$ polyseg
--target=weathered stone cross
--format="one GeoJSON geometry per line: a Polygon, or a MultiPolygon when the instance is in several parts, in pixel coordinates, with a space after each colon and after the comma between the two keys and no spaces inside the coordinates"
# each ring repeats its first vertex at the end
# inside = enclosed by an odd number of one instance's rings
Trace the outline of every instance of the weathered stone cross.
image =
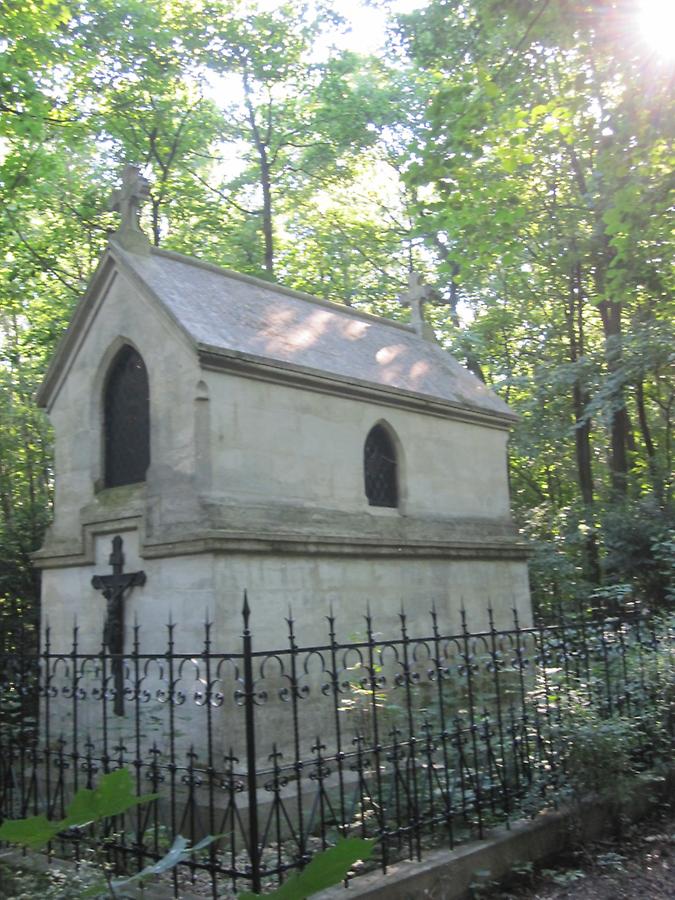
{"type": "Polygon", "coordinates": [[[101,591],[107,602],[106,618],[103,635],[103,642],[111,656],[111,670],[115,692],[114,703],[114,711],[116,715],[124,715],[124,667],[123,663],[124,641],[124,593],[132,587],[145,585],[146,577],[145,572],[124,573],[123,538],[117,534],[112,540],[112,551],[109,560],[112,570],[112,575],[95,575],[92,579],[92,587],[101,591]]]}
{"type": "Polygon", "coordinates": [[[126,249],[140,251],[147,250],[150,244],[147,237],[140,228],[139,219],[139,214],[142,204],[149,198],[149,183],[146,178],[142,176],[138,167],[128,163],[122,173],[122,186],[113,192],[109,204],[111,210],[120,214],[121,218],[120,226],[115,233],[116,238],[126,249]]]}
{"type": "Polygon", "coordinates": [[[425,322],[423,309],[424,303],[431,299],[434,293],[433,289],[428,285],[424,284],[419,274],[413,271],[408,274],[408,291],[399,297],[399,301],[403,306],[411,308],[411,323],[416,331],[421,335],[425,337],[433,337],[430,327],[425,322]]]}

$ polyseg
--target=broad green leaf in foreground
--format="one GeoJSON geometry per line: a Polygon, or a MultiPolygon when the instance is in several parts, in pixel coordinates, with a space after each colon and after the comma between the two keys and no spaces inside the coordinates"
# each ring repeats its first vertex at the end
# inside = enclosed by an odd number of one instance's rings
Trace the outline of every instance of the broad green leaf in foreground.
{"type": "Polygon", "coordinates": [[[38,849],[51,840],[61,831],[69,826],[62,821],[56,822],[50,821],[42,815],[17,820],[6,820],[0,827],[0,840],[18,844],[33,849],[38,849]]]}
{"type": "MultiPolygon", "coordinates": [[[[358,861],[369,859],[374,849],[375,841],[358,838],[350,838],[339,841],[336,846],[317,854],[303,870],[292,875],[279,889],[265,896],[279,900],[303,900],[315,893],[340,883],[346,876],[351,867],[358,861]]],[[[238,894],[238,900],[257,900],[258,895],[251,893],[238,894]]]]}
{"type": "Polygon", "coordinates": [[[120,769],[103,776],[97,788],[93,790],[85,789],[79,790],[66,812],[66,822],[70,825],[82,825],[104,818],[118,815],[138,805],[147,803],[157,798],[159,794],[150,794],[139,797],[135,794],[133,779],[128,769],[120,769]]]}
{"type": "Polygon", "coordinates": [[[135,795],[132,775],[127,769],[120,769],[103,776],[98,787],[94,790],[83,788],[78,791],[66,812],[66,817],[59,821],[50,821],[41,815],[24,819],[7,821],[0,827],[0,840],[4,840],[34,849],[38,849],[46,844],[61,832],[71,827],[82,826],[98,820],[120,814],[131,808],[151,801],[157,798],[159,794],[150,794],[139,797],[135,795]]]}

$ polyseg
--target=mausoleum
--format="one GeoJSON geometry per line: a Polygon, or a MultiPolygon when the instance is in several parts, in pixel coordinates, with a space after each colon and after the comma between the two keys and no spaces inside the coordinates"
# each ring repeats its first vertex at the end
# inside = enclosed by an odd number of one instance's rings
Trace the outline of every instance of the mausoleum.
{"type": "Polygon", "coordinates": [[[164,624],[172,617],[179,646],[201,641],[204,617],[211,617],[213,643],[225,650],[240,646],[242,596],[247,589],[257,643],[273,647],[291,605],[299,640],[310,641],[324,630],[324,615],[332,602],[343,636],[360,632],[367,603],[381,631],[396,622],[402,603],[408,611],[410,627],[434,605],[446,622],[457,623],[462,604],[473,627],[483,624],[490,603],[498,623],[508,624],[514,607],[525,625],[531,620],[525,547],[511,520],[506,455],[507,433],[517,418],[504,402],[438,345],[424,326],[420,280],[411,277],[412,324],[401,324],[150,245],[137,224],[145,187],[136,169],[127,167],[117,201],[122,218],[55,354],[37,398],[53,422],[55,437],[55,516],[36,561],[43,571],[43,617],[50,623],[52,644],[69,646],[73,619],[78,617],[80,649],[96,652],[104,639],[113,652],[122,652],[133,619],[140,625],[144,646],[165,641],[164,624]]]}

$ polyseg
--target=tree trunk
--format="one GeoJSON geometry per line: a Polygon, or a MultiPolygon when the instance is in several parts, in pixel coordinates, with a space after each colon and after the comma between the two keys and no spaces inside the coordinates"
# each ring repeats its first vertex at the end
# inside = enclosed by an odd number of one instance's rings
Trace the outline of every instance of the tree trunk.
{"type": "MultiPolygon", "coordinates": [[[[625,497],[627,493],[627,479],[629,467],[628,450],[630,439],[630,426],[626,409],[623,388],[619,387],[615,393],[614,404],[610,420],[611,445],[610,460],[612,487],[614,494],[618,497],[625,497]]],[[[601,300],[598,306],[603,326],[605,341],[605,355],[608,373],[611,378],[619,372],[622,360],[621,341],[622,332],[621,321],[622,305],[618,302],[607,300],[601,300]]]]}
{"type": "MultiPolygon", "coordinates": [[[[459,273],[459,265],[455,261],[450,262],[450,253],[448,247],[439,239],[437,234],[430,234],[429,236],[442,260],[450,264],[451,272],[450,276],[449,295],[447,304],[450,308],[450,318],[454,327],[461,333],[461,324],[458,312],[458,305],[460,298],[459,285],[456,278],[459,273]]],[[[462,340],[461,346],[465,359],[466,367],[484,383],[487,383],[485,375],[479,360],[468,341],[462,340]]]]}
{"type": "MultiPolygon", "coordinates": [[[[590,396],[583,386],[578,374],[572,388],[573,411],[575,422],[575,449],[577,474],[585,511],[586,535],[584,553],[584,575],[593,583],[599,584],[601,579],[598,549],[593,520],[594,486],[592,467],[591,425],[586,413],[590,400],[590,396]]],[[[570,360],[574,365],[584,354],[583,306],[584,300],[580,267],[577,262],[570,276],[566,312],[570,360]]]]}
{"type": "MultiPolygon", "coordinates": [[[[618,387],[615,397],[610,422],[610,456],[609,461],[613,494],[618,498],[623,498],[627,493],[627,481],[629,462],[627,450],[632,438],[624,397],[623,389],[618,387]]],[[[590,198],[589,188],[582,163],[574,147],[567,143],[566,148],[570,161],[573,177],[578,189],[581,201],[590,208],[595,217],[598,240],[595,248],[594,271],[595,292],[598,298],[605,298],[605,274],[614,254],[602,218],[603,211],[590,198]]],[[[620,302],[608,299],[599,299],[597,306],[602,320],[605,342],[605,356],[609,378],[618,373],[621,366],[621,324],[622,306],[620,302]]]]}
{"type": "Polygon", "coordinates": [[[258,149],[260,160],[262,194],[263,192],[263,227],[264,249],[264,268],[271,278],[274,274],[274,256],[272,204],[271,175],[266,145],[261,144],[258,149]]]}
{"type": "Polygon", "coordinates": [[[272,130],[271,104],[268,108],[268,121],[263,134],[259,125],[255,107],[253,103],[248,73],[244,71],[243,76],[243,85],[246,98],[246,104],[252,139],[257,152],[260,169],[260,183],[263,196],[262,225],[264,246],[263,250],[264,266],[266,272],[272,278],[274,274],[273,210],[272,203],[272,191],[271,166],[268,151],[272,130]]]}
{"type": "Polygon", "coordinates": [[[656,457],[656,450],[653,441],[646,411],[643,380],[639,379],[636,385],[636,402],[639,424],[647,455],[647,462],[653,488],[654,494],[659,504],[663,504],[664,497],[662,480],[659,473],[656,457]]]}
{"type": "Polygon", "coordinates": [[[151,204],[152,206],[152,223],[153,243],[155,247],[159,247],[161,239],[160,218],[160,209],[161,201],[158,199],[152,198],[151,204]]]}
{"type": "MultiPolygon", "coordinates": [[[[590,422],[586,416],[586,410],[591,398],[582,385],[578,374],[573,385],[573,407],[575,422],[575,442],[578,479],[584,504],[590,506],[594,501],[594,487],[592,471],[592,457],[590,435],[590,422]]],[[[569,358],[573,364],[577,363],[584,353],[583,315],[583,297],[581,287],[581,271],[577,263],[570,278],[566,315],[569,345],[569,358]]]]}

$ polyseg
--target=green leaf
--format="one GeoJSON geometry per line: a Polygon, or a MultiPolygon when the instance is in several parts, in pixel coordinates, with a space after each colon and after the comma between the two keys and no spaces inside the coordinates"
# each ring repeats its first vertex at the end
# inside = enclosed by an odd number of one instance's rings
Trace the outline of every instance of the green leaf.
{"type": "Polygon", "coordinates": [[[59,821],[50,821],[42,815],[16,820],[5,821],[0,828],[0,839],[35,849],[41,847],[67,828],[85,825],[104,818],[120,814],[131,808],[151,801],[157,798],[158,794],[137,797],[134,792],[133,780],[130,772],[124,768],[103,776],[97,789],[91,790],[85,788],[78,791],[66,812],[66,818],[59,821]]]}
{"type": "MultiPolygon", "coordinates": [[[[316,855],[302,872],[295,873],[277,890],[267,895],[275,900],[302,900],[319,891],[340,883],[346,876],[351,867],[358,861],[368,859],[374,850],[375,841],[358,838],[349,838],[340,841],[336,846],[316,855]]],[[[257,900],[258,895],[251,893],[238,894],[238,900],[257,900]]]]}
{"type": "Polygon", "coordinates": [[[533,123],[539,118],[544,115],[548,113],[550,108],[548,104],[538,104],[532,108],[530,114],[530,118],[533,123]]]}
{"type": "Polygon", "coordinates": [[[136,796],[132,775],[127,769],[119,769],[102,777],[97,788],[93,790],[85,789],[79,790],[66,812],[65,822],[71,825],[82,825],[108,817],[118,815],[136,806],[150,802],[158,797],[158,794],[146,795],[140,797],[136,796]]]}
{"type": "Polygon", "coordinates": [[[623,224],[621,210],[616,207],[612,207],[605,212],[602,217],[606,227],[607,234],[617,234],[621,229],[623,224]]]}
{"type": "Polygon", "coordinates": [[[60,832],[68,827],[67,823],[50,821],[42,815],[17,820],[7,820],[0,827],[0,840],[6,841],[34,849],[38,849],[49,842],[60,832]]]}

